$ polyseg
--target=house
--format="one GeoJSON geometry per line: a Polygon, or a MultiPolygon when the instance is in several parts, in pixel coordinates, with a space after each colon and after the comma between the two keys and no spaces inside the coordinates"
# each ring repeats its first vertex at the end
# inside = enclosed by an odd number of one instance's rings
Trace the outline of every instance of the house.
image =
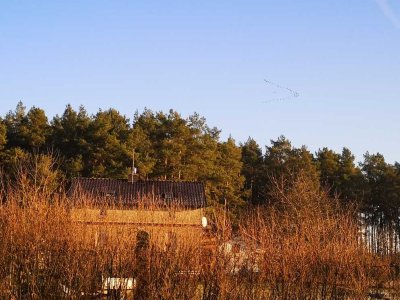
{"type": "Polygon", "coordinates": [[[203,213],[206,203],[204,184],[200,182],[139,180],[137,174],[131,174],[127,180],[119,179],[93,178],[73,178],[68,194],[71,201],[71,218],[76,224],[81,225],[84,239],[97,246],[106,243],[110,238],[129,239],[135,239],[137,231],[144,231],[148,232],[152,240],[164,245],[175,243],[184,238],[186,243],[189,238],[198,243],[208,223],[203,213]]]}

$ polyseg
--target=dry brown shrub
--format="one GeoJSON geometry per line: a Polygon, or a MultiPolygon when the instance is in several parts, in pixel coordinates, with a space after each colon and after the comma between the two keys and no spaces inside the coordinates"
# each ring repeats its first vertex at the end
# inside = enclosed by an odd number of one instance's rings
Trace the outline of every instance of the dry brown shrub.
{"type": "Polygon", "coordinates": [[[300,299],[315,299],[362,298],[366,296],[373,279],[370,275],[373,257],[359,241],[359,229],[354,209],[341,207],[337,199],[331,199],[326,191],[312,185],[307,176],[301,174],[290,182],[274,180],[275,186],[271,194],[274,205],[253,210],[242,223],[241,230],[241,235],[252,250],[252,254],[258,263],[260,282],[267,283],[271,298],[300,299]]]}
{"type": "Polygon", "coordinates": [[[342,208],[336,200],[328,197],[326,192],[311,184],[306,176],[298,176],[290,182],[276,181],[271,197],[275,205],[251,210],[241,219],[239,231],[233,232],[227,212],[216,211],[212,220],[212,233],[203,234],[194,233],[193,228],[178,227],[185,232],[176,232],[176,243],[172,238],[166,244],[165,235],[175,231],[147,226],[88,225],[78,221],[88,220],[95,221],[101,209],[109,213],[104,218],[112,223],[120,218],[140,220],[141,224],[148,222],[182,223],[189,222],[193,216],[186,219],[184,211],[180,216],[176,207],[167,213],[156,207],[148,207],[140,213],[120,212],[117,206],[99,206],[90,199],[81,198],[74,205],[63,195],[56,197],[46,189],[40,189],[28,181],[22,189],[15,186],[6,193],[6,201],[0,205],[0,299],[78,299],[96,297],[105,292],[110,299],[249,299],[350,299],[365,298],[371,288],[379,285],[383,287],[393,278],[388,267],[395,259],[382,260],[368,253],[360,242],[357,222],[353,210],[342,208]],[[105,289],[105,279],[109,277],[136,278],[136,289],[132,291],[123,287],[105,289]],[[228,241],[236,240],[240,249],[236,251],[227,251],[228,241]],[[95,232],[107,231],[107,238],[95,243],[95,232]],[[205,249],[203,240],[208,240],[213,246],[205,249]]]}

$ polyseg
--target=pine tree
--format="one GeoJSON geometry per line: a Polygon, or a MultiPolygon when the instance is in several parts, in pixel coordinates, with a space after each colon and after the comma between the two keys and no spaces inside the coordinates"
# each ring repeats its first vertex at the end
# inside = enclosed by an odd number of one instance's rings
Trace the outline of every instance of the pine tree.
{"type": "Polygon", "coordinates": [[[38,149],[45,147],[50,133],[50,128],[47,117],[43,109],[37,108],[34,105],[28,112],[26,116],[22,120],[20,128],[20,135],[24,142],[25,148],[29,148],[38,149]]]}
{"type": "Polygon", "coordinates": [[[243,207],[245,203],[242,196],[242,190],[245,178],[241,173],[242,166],[241,157],[241,150],[235,143],[233,138],[229,137],[227,141],[219,144],[218,147],[217,170],[215,184],[215,193],[216,199],[220,204],[224,204],[229,209],[237,215],[239,209],[243,207]]]}
{"type": "Polygon", "coordinates": [[[379,153],[375,154],[370,154],[367,152],[364,156],[364,161],[362,164],[362,168],[367,184],[367,189],[364,190],[366,194],[364,203],[365,203],[367,211],[373,212],[375,217],[383,220],[386,222],[390,222],[397,219],[399,216],[400,200],[400,181],[395,167],[386,163],[383,155],[379,153]]]}
{"type": "Polygon", "coordinates": [[[358,202],[362,201],[363,196],[364,182],[364,178],[359,167],[356,166],[355,161],[355,157],[348,148],[343,148],[339,161],[340,163],[340,167],[338,173],[338,185],[337,189],[340,197],[345,203],[349,202],[358,202]]]}
{"type": "Polygon", "coordinates": [[[6,124],[7,132],[8,148],[21,147],[25,147],[25,142],[21,134],[21,127],[24,120],[26,116],[26,108],[21,101],[19,101],[14,111],[10,111],[6,114],[4,123],[6,124]]]}
{"type": "Polygon", "coordinates": [[[89,155],[88,128],[91,121],[82,105],[77,113],[70,105],[67,105],[62,116],[55,116],[51,123],[52,130],[51,139],[53,147],[60,153],[64,160],[61,167],[67,175],[68,177],[83,176],[89,175],[86,171],[85,160],[89,155]]]}
{"type": "Polygon", "coordinates": [[[151,175],[156,164],[156,160],[155,158],[153,146],[151,141],[147,133],[138,124],[134,123],[132,131],[132,151],[135,151],[134,156],[135,154],[135,167],[137,167],[140,175],[144,178],[148,179],[151,175]]]}
{"type": "Polygon", "coordinates": [[[298,176],[299,173],[310,178],[310,182],[313,182],[315,188],[319,188],[319,173],[317,167],[317,163],[308,149],[304,146],[297,148],[292,147],[291,142],[281,135],[276,141],[271,140],[271,146],[267,146],[264,161],[264,174],[263,174],[265,185],[265,196],[269,194],[272,185],[279,181],[291,181],[298,176]]]}
{"type": "Polygon", "coordinates": [[[321,149],[317,152],[316,157],[318,164],[318,168],[320,172],[320,176],[321,184],[328,187],[334,195],[337,191],[339,184],[339,171],[341,167],[340,155],[329,149],[325,147],[321,151],[321,149]]]}
{"type": "Polygon", "coordinates": [[[256,204],[261,202],[264,196],[261,189],[263,183],[261,178],[263,167],[263,157],[261,149],[254,139],[249,137],[246,143],[242,144],[241,147],[242,156],[241,159],[243,163],[242,173],[245,178],[244,188],[245,192],[249,201],[256,204]]]}
{"type": "Polygon", "coordinates": [[[0,117],[0,151],[3,150],[7,143],[7,128],[3,120],[0,117]]]}
{"type": "Polygon", "coordinates": [[[88,173],[92,176],[97,177],[126,178],[130,171],[132,147],[132,137],[131,130],[128,119],[112,108],[106,111],[100,111],[94,116],[93,120],[89,123],[88,130],[88,134],[89,152],[86,165],[88,173]]]}

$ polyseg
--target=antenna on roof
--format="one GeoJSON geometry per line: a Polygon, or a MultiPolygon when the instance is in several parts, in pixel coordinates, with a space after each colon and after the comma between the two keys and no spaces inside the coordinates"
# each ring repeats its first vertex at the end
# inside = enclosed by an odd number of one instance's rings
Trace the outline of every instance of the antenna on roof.
{"type": "Polygon", "coordinates": [[[137,182],[139,179],[139,174],[137,174],[137,168],[135,166],[135,148],[133,148],[132,155],[132,170],[131,174],[129,174],[128,178],[128,182],[132,182],[130,183],[137,182]]]}
{"type": "Polygon", "coordinates": [[[133,148],[132,155],[132,174],[137,174],[137,170],[135,166],[135,148],[133,148]]]}

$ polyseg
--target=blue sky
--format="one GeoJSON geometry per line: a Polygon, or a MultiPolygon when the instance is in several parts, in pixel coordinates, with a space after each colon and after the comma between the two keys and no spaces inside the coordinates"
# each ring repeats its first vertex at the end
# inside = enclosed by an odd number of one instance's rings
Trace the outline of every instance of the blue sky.
{"type": "Polygon", "coordinates": [[[222,138],[232,135],[239,143],[251,135],[262,147],[283,133],[296,146],[306,145],[313,152],[324,146],[340,151],[343,146],[349,147],[360,161],[366,151],[382,153],[389,162],[399,161],[400,101],[400,0],[321,0],[293,1],[284,0],[262,1],[172,1],[0,1],[0,116],[12,110],[21,99],[28,108],[34,105],[45,109],[49,117],[62,113],[67,102],[77,108],[82,103],[90,113],[112,107],[129,116],[145,107],[158,111],[172,108],[186,116],[196,111],[207,118],[208,124],[222,129],[222,138]],[[276,98],[291,96],[288,91],[266,83],[264,78],[298,92],[300,97],[275,102],[276,98]]]}

